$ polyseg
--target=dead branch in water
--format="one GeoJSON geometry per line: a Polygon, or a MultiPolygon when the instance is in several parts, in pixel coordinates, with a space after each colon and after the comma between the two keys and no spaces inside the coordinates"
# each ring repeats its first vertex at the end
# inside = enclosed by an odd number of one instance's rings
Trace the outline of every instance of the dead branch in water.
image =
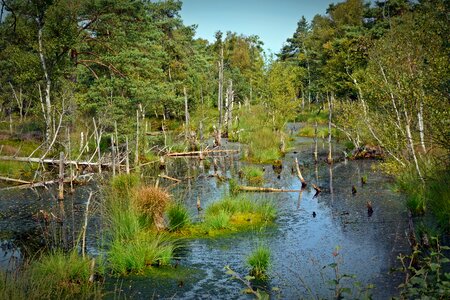
{"type": "Polygon", "coordinates": [[[182,156],[197,156],[210,154],[217,153],[238,153],[239,151],[240,150],[224,149],[222,150],[208,150],[200,151],[182,152],[178,152],[168,153],[165,155],[171,157],[182,156]]]}
{"type": "Polygon", "coordinates": [[[302,190],[285,189],[281,189],[265,187],[258,187],[244,186],[240,186],[237,188],[241,191],[254,192],[299,192],[302,190]]]}

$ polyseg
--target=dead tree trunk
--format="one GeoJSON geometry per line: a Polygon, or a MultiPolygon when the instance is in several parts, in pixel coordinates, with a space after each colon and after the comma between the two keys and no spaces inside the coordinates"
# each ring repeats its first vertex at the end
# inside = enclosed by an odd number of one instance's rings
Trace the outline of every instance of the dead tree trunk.
{"type": "Polygon", "coordinates": [[[418,123],[419,129],[420,143],[424,154],[426,151],[424,132],[423,113],[423,102],[421,101],[420,103],[418,115],[418,123]]]}
{"type": "Polygon", "coordinates": [[[218,65],[219,67],[219,80],[218,85],[219,83],[218,92],[218,100],[219,120],[219,133],[222,126],[223,118],[223,70],[224,66],[223,65],[223,45],[221,48],[220,56],[220,60],[218,65]]]}
{"type": "Polygon", "coordinates": [[[407,144],[412,156],[415,166],[417,172],[420,179],[423,184],[425,184],[425,182],[420,169],[415,151],[414,147],[414,143],[410,128],[410,119],[408,114],[406,110],[406,108],[404,108],[404,113],[406,122],[405,124],[407,140],[407,144]]]}
{"type": "Polygon", "coordinates": [[[317,163],[318,161],[318,125],[316,120],[314,127],[314,162],[317,163]]]}
{"type": "Polygon", "coordinates": [[[38,49],[41,66],[44,74],[45,84],[45,116],[46,126],[45,137],[46,143],[50,143],[53,134],[52,129],[52,108],[50,95],[51,91],[51,80],[47,68],[46,60],[44,55],[42,39],[42,34],[43,26],[42,22],[38,17],[37,21],[38,29],[38,49]]]}
{"type": "Polygon", "coordinates": [[[328,97],[329,114],[328,127],[328,143],[329,149],[327,161],[330,165],[333,162],[332,153],[331,137],[332,137],[331,129],[332,119],[332,105],[333,95],[332,95],[328,97]]]}
{"type": "Polygon", "coordinates": [[[136,110],[136,121],[137,119],[136,128],[136,141],[135,158],[135,165],[138,166],[139,164],[139,112],[140,111],[136,110]]]}
{"type": "Polygon", "coordinates": [[[64,152],[60,152],[59,171],[59,187],[58,200],[63,200],[64,198],[64,175],[65,157],[64,152]]]}
{"type": "Polygon", "coordinates": [[[184,87],[183,90],[184,94],[185,106],[185,139],[188,140],[189,136],[189,118],[188,103],[188,99],[186,89],[186,87],[184,87]]]}

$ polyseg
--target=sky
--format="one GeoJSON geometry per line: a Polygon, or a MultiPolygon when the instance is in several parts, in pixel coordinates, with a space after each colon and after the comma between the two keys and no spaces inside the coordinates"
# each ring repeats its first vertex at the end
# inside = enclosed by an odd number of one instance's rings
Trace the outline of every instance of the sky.
{"type": "Polygon", "coordinates": [[[258,35],[264,43],[264,49],[268,52],[278,53],[286,39],[292,36],[302,15],[309,21],[317,14],[324,14],[330,3],[343,2],[336,0],[221,0],[183,0],[183,7],[181,12],[181,16],[185,25],[198,25],[196,33],[196,37],[203,38],[214,42],[214,34],[219,30],[225,34],[228,30],[239,34],[250,35],[258,35]]]}

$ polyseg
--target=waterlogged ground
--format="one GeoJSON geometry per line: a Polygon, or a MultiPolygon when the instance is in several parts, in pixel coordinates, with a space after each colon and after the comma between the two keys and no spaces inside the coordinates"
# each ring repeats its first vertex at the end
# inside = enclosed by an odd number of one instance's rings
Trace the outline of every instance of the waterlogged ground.
{"type": "MultiPolygon", "coordinates": [[[[333,269],[325,266],[338,259],[340,274],[354,274],[356,279],[342,281],[356,293],[359,289],[356,281],[360,281],[364,287],[372,283],[376,287],[371,291],[375,298],[383,299],[395,294],[399,278],[388,274],[390,268],[395,265],[397,253],[409,251],[404,237],[407,224],[406,211],[402,196],[391,191],[389,179],[375,170],[376,161],[339,161],[330,166],[322,162],[316,167],[312,162],[312,139],[297,138],[292,149],[283,160],[283,167],[279,174],[269,165],[259,165],[264,171],[265,177],[264,186],[287,189],[300,189],[299,181],[292,169],[295,156],[301,164],[303,176],[309,184],[302,193],[296,192],[269,194],[248,194],[257,199],[269,198],[275,202],[278,209],[276,224],[262,229],[228,235],[218,238],[181,240],[173,267],[152,270],[143,276],[133,276],[107,279],[107,289],[113,292],[106,297],[117,298],[117,294],[135,299],[163,298],[178,299],[221,299],[252,298],[241,291],[246,287],[240,282],[232,279],[223,269],[228,266],[245,277],[249,270],[245,264],[246,256],[260,244],[266,245],[271,249],[272,261],[268,281],[262,284],[266,290],[278,289],[275,295],[285,299],[310,298],[314,297],[331,298],[334,294],[334,286],[328,282],[336,277],[333,269]],[[368,217],[366,202],[371,201],[375,211],[368,217]],[[312,182],[322,188],[322,193],[315,197],[312,182]],[[362,176],[367,176],[367,184],[361,185],[362,176]],[[352,195],[353,184],[358,191],[352,195]]],[[[0,196],[0,268],[8,268],[24,259],[24,254],[36,251],[47,240],[41,235],[42,222],[38,222],[40,210],[53,211],[56,216],[62,209],[51,195],[53,191],[1,191],[0,196]]],[[[237,159],[236,155],[216,157],[217,169],[195,159],[179,158],[169,160],[164,174],[185,180],[178,184],[160,178],[160,184],[168,187],[174,198],[184,202],[195,218],[201,218],[196,209],[197,198],[201,200],[202,208],[221,198],[229,189],[227,181],[221,181],[211,175],[217,173],[228,178],[237,178],[237,173],[245,164],[237,159]]],[[[89,185],[77,189],[64,203],[64,220],[67,228],[49,237],[59,241],[76,240],[79,235],[79,226],[84,220],[85,203],[91,190],[95,190],[95,186],[89,185]]],[[[101,214],[101,204],[96,203],[92,208],[88,232],[88,250],[93,256],[100,253],[98,245],[102,243],[101,214]]],[[[319,146],[321,160],[326,156],[326,146],[320,141],[319,146]]],[[[154,172],[149,170],[143,173],[148,181],[156,178],[154,172]]],[[[335,148],[336,157],[341,156],[340,150],[335,148]]],[[[229,143],[228,147],[240,147],[229,143]]]]}

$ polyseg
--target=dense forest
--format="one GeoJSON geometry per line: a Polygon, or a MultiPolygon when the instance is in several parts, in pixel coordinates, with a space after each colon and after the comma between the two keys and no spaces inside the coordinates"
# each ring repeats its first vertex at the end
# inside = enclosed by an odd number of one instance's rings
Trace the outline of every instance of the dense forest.
{"type": "Polygon", "coordinates": [[[220,146],[223,137],[249,146],[242,158],[255,163],[277,162],[291,145],[286,123],[299,122],[306,125],[299,133],[311,137],[332,138],[345,145],[344,153],[329,154],[326,162],[331,163],[340,156],[359,158],[376,148],[383,158],[378,170],[395,178],[396,188],[407,195],[407,206],[413,215],[429,215],[442,234],[450,229],[450,204],[449,167],[450,135],[449,0],[398,0],[366,2],[362,0],[348,0],[330,5],[325,13],[314,17],[310,22],[300,15],[296,30],[275,55],[266,54],[259,36],[217,31],[214,42],[195,37],[196,25],[186,26],[180,15],[182,1],[110,0],[1,0],[0,7],[0,136],[1,151],[0,175],[6,179],[32,181],[39,176],[50,176],[42,164],[22,167],[13,157],[58,158],[61,151],[80,161],[107,159],[99,156],[126,146],[130,148],[131,165],[145,164],[172,152],[192,152],[204,149],[208,139],[214,139],[214,146],[220,146]]]}

